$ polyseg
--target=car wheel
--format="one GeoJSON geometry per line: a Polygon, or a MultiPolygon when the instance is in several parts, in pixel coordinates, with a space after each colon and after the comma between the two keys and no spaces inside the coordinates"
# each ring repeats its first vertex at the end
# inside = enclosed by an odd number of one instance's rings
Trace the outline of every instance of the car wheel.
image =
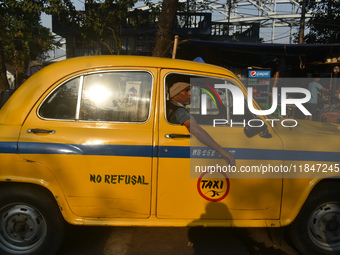
{"type": "Polygon", "coordinates": [[[299,214],[290,227],[290,234],[293,242],[302,254],[317,255],[340,254],[340,184],[331,183],[328,185],[323,185],[312,192],[301,210],[299,214]]]}
{"type": "Polygon", "coordinates": [[[0,188],[0,254],[33,255],[39,255],[54,254],[58,249],[62,241],[64,225],[64,222],[55,201],[50,196],[38,189],[19,186],[13,187],[7,185],[4,187],[0,188]]]}

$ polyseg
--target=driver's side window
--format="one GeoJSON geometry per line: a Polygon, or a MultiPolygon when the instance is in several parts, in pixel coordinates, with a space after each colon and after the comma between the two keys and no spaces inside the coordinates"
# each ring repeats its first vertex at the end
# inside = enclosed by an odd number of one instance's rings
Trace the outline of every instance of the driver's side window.
{"type": "MultiPolygon", "coordinates": [[[[201,125],[213,125],[214,119],[222,119],[227,120],[229,124],[231,119],[235,122],[243,122],[244,118],[246,121],[255,117],[253,115],[249,110],[245,100],[245,115],[233,115],[233,97],[230,91],[223,88],[215,88],[215,84],[224,84],[235,85],[231,80],[224,78],[210,77],[176,73],[169,73],[165,79],[166,93],[165,97],[169,103],[169,91],[171,87],[174,84],[178,82],[185,82],[190,84],[191,96],[190,104],[186,106],[192,117],[201,125]]],[[[170,124],[171,122],[168,115],[169,111],[169,104],[167,104],[167,119],[170,124]]]]}

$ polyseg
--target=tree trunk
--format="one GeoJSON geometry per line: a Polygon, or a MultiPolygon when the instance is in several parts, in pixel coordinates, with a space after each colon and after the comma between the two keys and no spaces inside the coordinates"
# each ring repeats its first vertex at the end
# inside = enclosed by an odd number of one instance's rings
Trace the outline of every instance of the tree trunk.
{"type": "Polygon", "coordinates": [[[299,39],[298,43],[300,44],[304,44],[304,38],[305,22],[306,5],[306,0],[303,0],[302,3],[302,7],[300,23],[299,34],[299,39]]]}
{"type": "Polygon", "coordinates": [[[174,24],[176,16],[178,0],[164,0],[162,4],[162,9],[161,13],[159,17],[158,25],[158,30],[156,34],[156,42],[155,47],[153,51],[153,57],[168,57],[174,40],[173,35],[174,24]]]}
{"type": "Polygon", "coordinates": [[[2,46],[0,43],[0,93],[5,90],[10,88],[8,83],[6,69],[4,55],[2,48],[2,46]]]}

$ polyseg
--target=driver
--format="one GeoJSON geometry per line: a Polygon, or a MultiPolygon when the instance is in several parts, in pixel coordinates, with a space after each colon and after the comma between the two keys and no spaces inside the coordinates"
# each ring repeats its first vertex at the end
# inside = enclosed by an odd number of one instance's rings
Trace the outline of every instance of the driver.
{"type": "Polygon", "coordinates": [[[192,135],[193,135],[202,143],[218,152],[223,159],[229,164],[233,166],[235,165],[235,159],[232,153],[224,149],[218,144],[215,141],[205,130],[200,127],[196,121],[190,114],[185,105],[190,104],[190,99],[191,95],[190,84],[185,82],[177,82],[170,87],[169,92],[169,96],[170,100],[167,101],[167,113],[168,119],[170,123],[184,125],[192,135]]]}

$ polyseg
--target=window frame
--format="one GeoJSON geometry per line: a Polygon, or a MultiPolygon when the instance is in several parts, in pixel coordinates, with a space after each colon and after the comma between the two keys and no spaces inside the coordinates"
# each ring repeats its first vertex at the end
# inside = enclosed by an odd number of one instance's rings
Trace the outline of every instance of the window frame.
{"type": "Polygon", "coordinates": [[[109,70],[93,71],[87,72],[73,76],[67,79],[56,86],[47,94],[37,108],[36,113],[39,119],[50,121],[62,121],[71,122],[102,123],[121,123],[138,124],[142,124],[146,123],[150,120],[154,93],[155,78],[152,72],[148,70],[138,69],[117,69],[115,70],[109,70]],[[81,103],[83,95],[84,80],[85,76],[90,75],[104,73],[116,73],[118,72],[141,72],[148,73],[151,77],[151,84],[150,88],[151,92],[150,95],[149,110],[148,115],[145,121],[138,122],[134,121],[128,122],[124,121],[114,121],[92,120],[83,120],[79,119],[80,117],[80,111],[81,103]],[[40,115],[40,110],[42,106],[49,97],[57,90],[62,86],[74,79],[76,79],[79,78],[77,101],[76,110],[74,119],[67,119],[47,118],[40,115]]]}
{"type": "MultiPolygon", "coordinates": [[[[222,79],[230,81],[230,82],[236,86],[237,86],[237,83],[233,81],[233,77],[219,76],[217,76],[213,74],[198,74],[193,73],[188,70],[188,72],[181,72],[171,71],[167,73],[164,76],[163,87],[164,85],[164,117],[166,121],[169,125],[180,126],[182,125],[178,124],[170,123],[167,116],[167,110],[166,106],[167,98],[167,93],[166,81],[168,76],[172,74],[188,76],[191,76],[191,78],[196,78],[217,79],[222,79]]],[[[230,126],[231,112],[229,101],[227,101],[227,105],[225,106],[226,110],[228,123],[226,126],[230,126]]],[[[206,125],[209,126],[211,125],[205,124],[198,124],[204,126],[206,125]]],[[[227,91],[227,94],[229,98],[229,91],[227,91]]]]}

